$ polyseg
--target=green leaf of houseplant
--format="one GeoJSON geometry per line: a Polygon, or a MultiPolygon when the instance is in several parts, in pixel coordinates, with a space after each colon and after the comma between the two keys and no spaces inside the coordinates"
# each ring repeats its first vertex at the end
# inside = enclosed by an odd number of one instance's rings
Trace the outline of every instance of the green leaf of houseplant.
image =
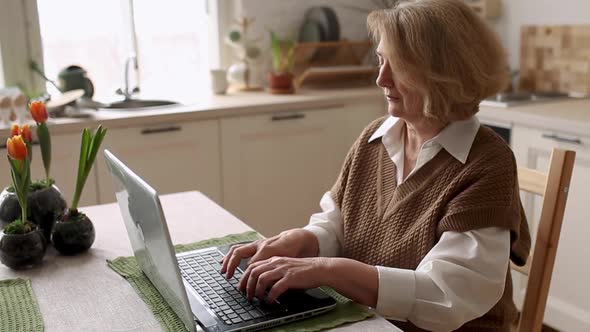
{"type": "Polygon", "coordinates": [[[40,144],[41,152],[47,181],[49,182],[49,178],[51,161],[51,140],[48,127],[47,127],[46,123],[40,123],[37,127],[37,134],[40,144]]]}
{"type": "Polygon", "coordinates": [[[78,171],[75,194],[74,195],[74,199],[70,210],[74,210],[76,209],[83,190],[83,188],[88,177],[106,133],[106,130],[100,124],[92,135],[89,130],[85,128],[82,133],[82,138],[78,171]]]}
{"type": "Polygon", "coordinates": [[[13,183],[14,188],[21,208],[21,219],[25,223],[27,220],[27,199],[30,182],[30,161],[26,157],[24,161],[18,160],[14,160],[8,156],[9,163],[11,167],[11,176],[13,183]]]}
{"type": "Polygon", "coordinates": [[[91,145],[89,149],[89,154],[87,160],[87,172],[89,173],[93,164],[106,133],[106,129],[102,128],[102,126],[98,125],[100,126],[96,129],[94,134],[92,138],[91,145]]]}
{"type": "Polygon", "coordinates": [[[18,201],[21,202],[22,196],[22,189],[20,185],[21,181],[20,180],[20,174],[18,171],[18,166],[14,163],[16,162],[9,157],[8,158],[9,162],[11,166],[11,176],[14,188],[14,190],[17,196],[18,201]]]}
{"type": "Polygon", "coordinates": [[[281,64],[281,48],[280,41],[276,35],[273,31],[270,31],[271,39],[271,50],[272,54],[273,70],[278,74],[281,70],[282,65],[281,64]]]}
{"type": "Polygon", "coordinates": [[[87,128],[84,128],[82,134],[80,153],[76,185],[75,191],[72,204],[70,209],[77,209],[77,205],[79,201],[84,182],[85,182],[84,174],[86,167],[86,157],[88,154],[88,150],[90,143],[91,139],[90,134],[87,128]]]}

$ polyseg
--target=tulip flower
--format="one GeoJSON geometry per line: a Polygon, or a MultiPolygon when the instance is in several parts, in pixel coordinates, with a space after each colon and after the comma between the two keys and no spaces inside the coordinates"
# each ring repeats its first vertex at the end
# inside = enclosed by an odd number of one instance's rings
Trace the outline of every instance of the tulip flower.
{"type": "Polygon", "coordinates": [[[6,147],[7,146],[8,159],[11,167],[11,173],[14,187],[21,210],[21,224],[26,224],[28,220],[27,217],[27,199],[30,182],[30,162],[27,144],[21,135],[17,135],[7,139],[6,147]]]}
{"type": "Polygon", "coordinates": [[[32,131],[31,131],[29,126],[25,124],[19,130],[19,134],[23,139],[25,142],[27,146],[28,151],[28,155],[29,163],[32,159],[32,154],[33,150],[31,146],[33,138],[32,137],[32,131]]]}
{"type": "Polygon", "coordinates": [[[22,126],[19,131],[19,135],[22,136],[22,137],[26,143],[31,143],[32,141],[32,133],[29,126],[25,124],[25,125],[22,126]]]}
{"type": "Polygon", "coordinates": [[[46,179],[47,184],[51,183],[50,176],[51,154],[51,140],[48,128],[46,122],[48,115],[44,103],[40,101],[35,101],[30,103],[29,107],[32,118],[36,121],[37,125],[37,135],[40,145],[42,157],[43,162],[45,171],[46,179]]]}
{"type": "Polygon", "coordinates": [[[19,126],[15,124],[14,123],[11,127],[11,132],[10,137],[16,137],[14,136],[20,135],[25,142],[27,146],[29,156],[28,154],[29,161],[32,160],[32,149],[30,145],[32,142],[32,133],[29,126],[27,125],[26,124],[19,128],[19,126]]]}
{"type": "Polygon", "coordinates": [[[48,118],[48,114],[44,103],[40,101],[33,101],[29,106],[29,110],[30,108],[31,115],[35,122],[40,123],[44,123],[46,122],[48,118]]]}
{"type": "Polygon", "coordinates": [[[11,128],[11,132],[10,137],[12,137],[20,134],[20,129],[18,125],[16,124],[12,124],[11,128]]]}
{"type": "Polygon", "coordinates": [[[7,139],[7,143],[6,144],[9,157],[14,160],[18,160],[22,161],[26,159],[28,155],[26,144],[21,135],[17,135],[7,139]]]}

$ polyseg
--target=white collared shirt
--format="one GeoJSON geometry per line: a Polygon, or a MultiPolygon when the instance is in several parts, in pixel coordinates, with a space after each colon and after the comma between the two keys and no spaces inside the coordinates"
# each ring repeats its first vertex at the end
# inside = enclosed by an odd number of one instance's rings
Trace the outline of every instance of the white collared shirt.
{"type": "MultiPolygon", "coordinates": [[[[439,241],[423,259],[415,271],[388,267],[378,266],[379,282],[378,298],[376,311],[386,318],[404,321],[408,320],[418,327],[434,331],[450,331],[488,312],[500,299],[504,291],[506,274],[509,262],[510,244],[510,234],[508,230],[495,227],[491,227],[465,232],[444,232],[439,241]]],[[[439,134],[422,145],[414,169],[403,179],[404,159],[404,122],[391,116],[372,135],[368,142],[380,138],[390,157],[397,167],[397,181],[398,185],[410,177],[439,153],[442,148],[460,162],[465,163],[480,125],[476,117],[463,121],[451,122],[439,134]]],[[[319,202],[323,212],[312,215],[306,229],[314,233],[318,239],[320,251],[319,255],[331,257],[340,255],[344,237],[343,224],[340,208],[332,198],[331,194],[327,191],[319,202]]]]}

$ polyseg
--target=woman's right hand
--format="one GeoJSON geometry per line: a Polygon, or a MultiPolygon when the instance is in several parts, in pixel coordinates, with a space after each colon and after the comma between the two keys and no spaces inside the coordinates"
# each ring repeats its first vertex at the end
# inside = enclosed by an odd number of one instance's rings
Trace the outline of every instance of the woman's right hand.
{"type": "Polygon", "coordinates": [[[288,257],[313,257],[318,255],[319,249],[319,245],[317,239],[314,234],[307,230],[303,229],[292,229],[281,233],[273,237],[266,239],[262,239],[243,245],[234,245],[223,259],[222,263],[221,273],[225,273],[228,279],[233,277],[235,271],[242,259],[250,258],[248,264],[267,259],[275,256],[288,257]]]}

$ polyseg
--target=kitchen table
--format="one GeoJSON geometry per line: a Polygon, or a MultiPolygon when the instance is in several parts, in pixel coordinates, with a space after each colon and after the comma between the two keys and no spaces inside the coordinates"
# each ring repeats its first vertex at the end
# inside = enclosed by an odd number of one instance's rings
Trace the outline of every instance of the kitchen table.
{"type": "MultiPolygon", "coordinates": [[[[92,248],[86,253],[78,256],[68,257],[58,255],[53,248],[49,248],[42,265],[26,271],[13,271],[0,264],[0,280],[11,278],[27,278],[32,280],[32,286],[37,299],[44,322],[46,332],[79,331],[142,331],[161,331],[159,323],[128,282],[108,267],[105,260],[123,256],[131,256],[132,251],[117,203],[86,207],[80,209],[90,217],[96,227],[96,240],[92,248]]],[[[199,192],[186,192],[161,196],[161,200],[173,243],[177,244],[193,242],[252,230],[248,226],[199,192]]],[[[401,331],[378,315],[368,320],[335,328],[333,331],[401,331]]]]}

